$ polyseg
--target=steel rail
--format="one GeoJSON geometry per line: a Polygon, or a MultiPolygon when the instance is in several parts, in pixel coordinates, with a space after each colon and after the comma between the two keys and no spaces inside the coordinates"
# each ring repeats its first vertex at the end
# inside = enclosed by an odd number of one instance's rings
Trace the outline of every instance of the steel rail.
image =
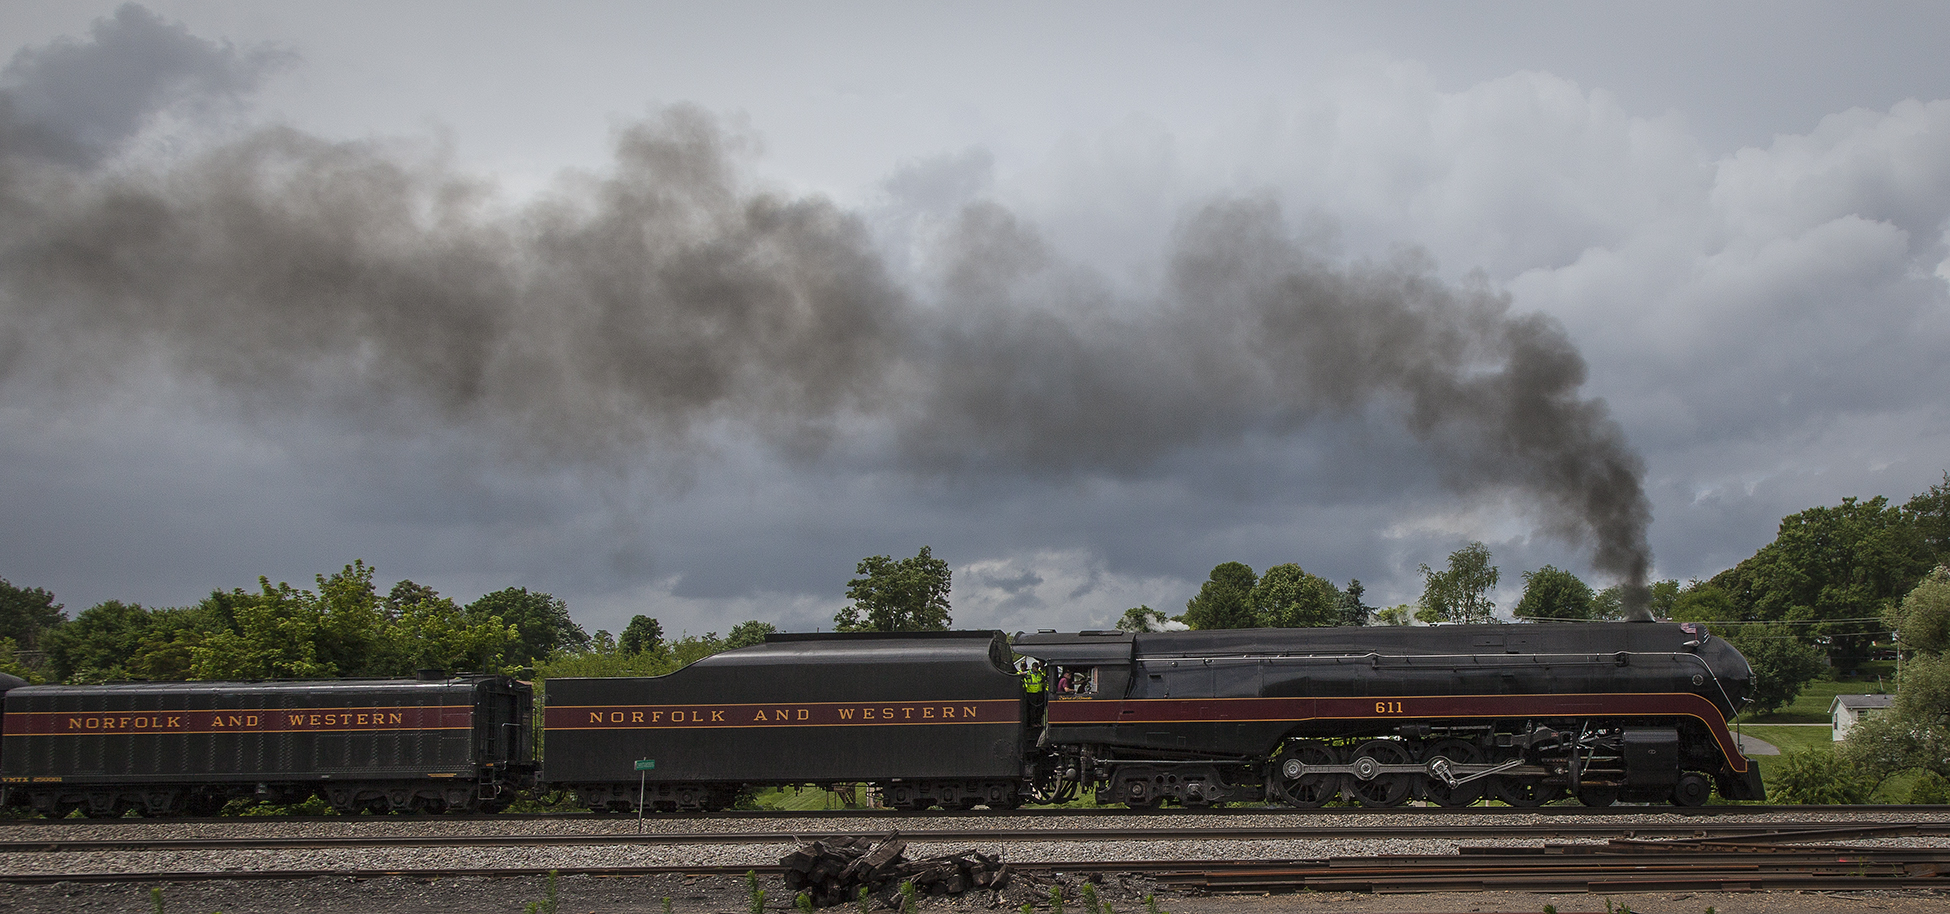
{"type": "MultiPolygon", "coordinates": [[[[1095,818],[1222,818],[1253,815],[1279,815],[1302,820],[1371,815],[1595,817],[1653,815],[1705,818],[1790,814],[1815,815],[1950,814],[1950,807],[1942,805],[1813,806],[1713,805],[1694,807],[1627,804],[1590,808],[1575,804],[1522,807],[1483,804],[1465,807],[1405,806],[1384,808],[1346,807],[1295,808],[1279,805],[1133,809],[1121,807],[1023,807],[1012,810],[901,810],[881,809],[787,810],[732,810],[707,813],[650,813],[653,821],[818,819],[898,821],[937,818],[1005,819],[1022,817],[1095,818]]],[[[556,813],[481,813],[430,815],[407,814],[372,816],[304,815],[143,818],[139,816],[105,819],[79,817],[56,819],[25,817],[0,819],[0,830],[37,825],[90,826],[128,824],[216,824],[246,822],[344,822],[621,821],[634,818],[633,814],[577,811],[556,813]]]]}
{"type": "MultiPolygon", "coordinates": [[[[1743,853],[1690,853],[1678,847],[1666,862],[1648,863],[1643,855],[1553,855],[1547,848],[1497,855],[1376,857],[1305,861],[1116,861],[1011,863],[1011,869],[1028,874],[1119,872],[1148,874],[1174,889],[1211,892],[1332,891],[1381,893],[1505,890],[1612,893],[1672,890],[1714,891],[1797,890],[1845,891],[1902,888],[1950,889],[1950,848],[1834,848],[1760,860],[1743,853]]],[[[588,875],[611,877],[666,875],[782,875],[782,866],[586,866],[582,867],[428,868],[178,871],[147,873],[0,873],[0,884],[47,884],[60,882],[144,883],[238,880],[401,877],[430,878],[588,875]]]]}
{"type": "MultiPolygon", "coordinates": [[[[1437,838],[1477,840],[1489,837],[1529,839],[1592,837],[1641,839],[1658,836],[1692,840],[1802,842],[1885,836],[1950,837],[1950,819],[1931,823],[1882,823],[1810,827],[1793,823],[1631,824],[1565,823],[1512,824],[1170,828],[1105,828],[935,829],[902,830],[901,836],[912,842],[1031,842],[1221,840],[1252,841],[1345,839],[1416,839],[1437,838]]],[[[503,834],[66,838],[0,840],[0,854],[152,850],[241,850],[417,847],[563,846],[794,843],[838,837],[837,833],[782,834],[774,832],[675,832],[588,834],[503,834]]]]}

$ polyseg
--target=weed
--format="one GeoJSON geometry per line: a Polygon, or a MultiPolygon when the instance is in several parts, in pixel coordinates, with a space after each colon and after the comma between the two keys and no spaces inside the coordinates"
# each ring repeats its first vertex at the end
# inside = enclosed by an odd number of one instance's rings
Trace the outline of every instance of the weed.
{"type": "Polygon", "coordinates": [[[671,896],[665,896],[662,900],[662,914],[672,914],[673,910],[673,904],[671,896]]]}
{"type": "Polygon", "coordinates": [[[1144,899],[1146,914],[1170,914],[1160,908],[1155,899],[1155,895],[1147,895],[1144,899]]]}
{"type": "Polygon", "coordinates": [[[1543,914],[1558,914],[1557,908],[1553,905],[1548,903],[1543,906],[1543,914]]]}
{"type": "Polygon", "coordinates": [[[810,894],[806,892],[799,892],[795,898],[795,905],[802,914],[813,914],[814,910],[813,900],[810,894]]]}
{"type": "Polygon", "coordinates": [[[164,905],[163,890],[159,887],[152,887],[150,892],[153,909],[154,914],[164,914],[164,905]]]}
{"type": "Polygon", "coordinates": [[[749,899],[749,908],[750,914],[763,914],[766,891],[759,887],[759,883],[754,870],[748,870],[746,877],[749,899]]]}
{"type": "Polygon", "coordinates": [[[1084,914],[1101,914],[1101,906],[1095,885],[1086,882],[1081,891],[1084,914]]]}
{"type": "Polygon", "coordinates": [[[545,886],[544,899],[539,902],[531,902],[526,905],[524,910],[525,914],[557,914],[558,905],[557,888],[557,871],[551,869],[545,878],[545,886]]]}
{"type": "Polygon", "coordinates": [[[862,885],[858,889],[856,896],[856,901],[859,914],[869,914],[871,907],[871,902],[869,890],[866,886],[862,885]]]}
{"type": "Polygon", "coordinates": [[[918,891],[912,879],[902,881],[899,890],[901,897],[901,914],[914,914],[918,909],[918,891]]]}

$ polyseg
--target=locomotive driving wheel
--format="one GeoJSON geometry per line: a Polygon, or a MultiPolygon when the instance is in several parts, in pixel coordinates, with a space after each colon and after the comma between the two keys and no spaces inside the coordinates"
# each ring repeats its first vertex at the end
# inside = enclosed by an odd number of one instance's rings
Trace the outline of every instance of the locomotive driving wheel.
{"type": "Polygon", "coordinates": [[[1283,756],[1277,761],[1271,782],[1279,799],[1294,807],[1309,808],[1321,806],[1335,798],[1340,789],[1341,776],[1336,774],[1307,773],[1308,767],[1335,765],[1341,760],[1335,749],[1327,743],[1316,740],[1292,740],[1287,743],[1283,756]]]}
{"type": "Polygon", "coordinates": [[[1585,785],[1580,787],[1577,798],[1583,806],[1600,808],[1610,806],[1616,803],[1620,795],[1618,788],[1609,786],[1597,786],[1585,785]]]}
{"type": "Polygon", "coordinates": [[[1565,793],[1563,786],[1545,784],[1541,778],[1499,776],[1494,779],[1493,792],[1495,798],[1512,807],[1535,807],[1547,804],[1563,797],[1565,793]]]}
{"type": "Polygon", "coordinates": [[[1408,799],[1414,785],[1414,775],[1377,773],[1374,769],[1383,765],[1404,765],[1412,762],[1404,744],[1396,740],[1373,740],[1358,747],[1353,754],[1355,773],[1346,777],[1342,788],[1348,795],[1365,807],[1391,807],[1399,805],[1408,799]]]}
{"type": "Polygon", "coordinates": [[[1424,788],[1424,794],[1427,799],[1443,807],[1461,807],[1468,806],[1480,799],[1486,786],[1482,778],[1451,786],[1441,775],[1445,772],[1452,773],[1452,765],[1479,763],[1483,755],[1476,745],[1464,739],[1447,738],[1431,742],[1424,751],[1424,765],[1429,772],[1424,788]]]}

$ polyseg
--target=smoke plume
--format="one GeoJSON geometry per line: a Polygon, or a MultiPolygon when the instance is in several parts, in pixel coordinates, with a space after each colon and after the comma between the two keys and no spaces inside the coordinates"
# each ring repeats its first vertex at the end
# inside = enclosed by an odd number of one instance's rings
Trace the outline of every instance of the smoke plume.
{"type": "Polygon", "coordinates": [[[1164,286],[1147,302],[1115,301],[1065,268],[1031,228],[994,203],[966,207],[948,238],[939,295],[922,296],[891,275],[861,218],[821,198],[784,196],[757,186],[744,163],[750,141],[699,110],[678,106],[618,132],[614,165],[604,174],[571,176],[533,203],[513,207],[438,155],[268,128],[165,165],[103,165],[154,113],[246,92],[279,55],[203,42],[133,6],[97,25],[93,42],[25,51],[6,68],[0,102],[0,370],[0,385],[33,371],[68,384],[101,383],[102,374],[65,369],[147,359],[274,409],[415,410],[498,441],[505,452],[556,462],[639,460],[646,447],[682,446],[700,426],[744,428],[800,458],[818,454],[842,429],[877,428],[895,442],[886,459],[919,474],[1128,475],[1187,449],[1294,431],[1318,418],[1392,414],[1440,456],[1460,489],[1516,488],[1532,496],[1552,534],[1591,546],[1596,568],[1641,586],[1649,569],[1643,468],[1601,401],[1580,395],[1586,366],[1561,328],[1545,316],[1510,314],[1508,297],[1480,283],[1446,284],[1419,255],[1350,263],[1309,252],[1269,202],[1215,200],[1180,226],[1164,286]]]}

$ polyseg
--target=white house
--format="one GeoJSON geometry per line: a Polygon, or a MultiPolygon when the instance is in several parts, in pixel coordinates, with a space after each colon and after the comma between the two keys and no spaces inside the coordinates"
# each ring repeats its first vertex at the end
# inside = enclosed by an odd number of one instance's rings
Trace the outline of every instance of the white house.
{"type": "Polygon", "coordinates": [[[1837,695],[1831,703],[1832,740],[1838,742],[1844,740],[1848,731],[1855,725],[1870,716],[1890,706],[1895,696],[1884,694],[1876,695],[1862,694],[1858,695],[1837,695]]]}

